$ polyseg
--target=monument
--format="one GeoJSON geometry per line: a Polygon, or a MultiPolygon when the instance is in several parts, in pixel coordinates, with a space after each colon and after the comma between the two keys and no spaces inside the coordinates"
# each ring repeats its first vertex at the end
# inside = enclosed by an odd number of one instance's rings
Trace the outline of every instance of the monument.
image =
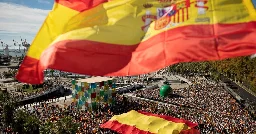
{"type": "Polygon", "coordinates": [[[93,110],[97,109],[100,105],[113,105],[115,101],[116,93],[116,87],[115,80],[111,78],[105,77],[94,77],[90,78],[77,80],[72,80],[72,89],[73,87],[72,95],[73,101],[78,107],[79,108],[84,108],[88,110],[93,110]]]}

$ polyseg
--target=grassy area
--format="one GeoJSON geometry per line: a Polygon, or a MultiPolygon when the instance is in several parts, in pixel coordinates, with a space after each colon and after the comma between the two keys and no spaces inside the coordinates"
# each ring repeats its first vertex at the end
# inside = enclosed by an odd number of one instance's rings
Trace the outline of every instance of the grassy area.
{"type": "Polygon", "coordinates": [[[35,92],[42,89],[42,88],[35,89],[29,88],[27,89],[23,89],[24,92],[31,93],[35,92]]]}

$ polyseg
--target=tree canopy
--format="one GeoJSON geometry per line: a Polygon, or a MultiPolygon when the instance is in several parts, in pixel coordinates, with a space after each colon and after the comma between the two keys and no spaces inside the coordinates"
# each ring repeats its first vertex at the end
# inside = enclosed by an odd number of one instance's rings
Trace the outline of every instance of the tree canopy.
{"type": "Polygon", "coordinates": [[[227,76],[227,77],[232,79],[241,83],[248,88],[255,92],[256,92],[256,58],[252,59],[249,57],[237,57],[239,58],[235,58],[218,61],[197,62],[181,63],[170,66],[170,70],[174,72],[183,73],[198,73],[211,74],[212,77],[216,80],[218,80],[221,74],[227,76]]]}

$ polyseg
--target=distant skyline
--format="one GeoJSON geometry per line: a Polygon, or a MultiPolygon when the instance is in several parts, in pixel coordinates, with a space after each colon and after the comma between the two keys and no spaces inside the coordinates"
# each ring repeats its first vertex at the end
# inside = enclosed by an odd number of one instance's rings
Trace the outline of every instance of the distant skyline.
{"type": "MultiPolygon", "coordinates": [[[[49,12],[52,8],[54,1],[55,0],[0,0],[0,41],[4,42],[10,46],[9,48],[14,48],[13,43],[13,39],[20,42],[20,38],[26,39],[28,43],[31,43],[42,24],[49,12]]],[[[2,49],[2,45],[0,45],[0,49],[2,49]]]]}

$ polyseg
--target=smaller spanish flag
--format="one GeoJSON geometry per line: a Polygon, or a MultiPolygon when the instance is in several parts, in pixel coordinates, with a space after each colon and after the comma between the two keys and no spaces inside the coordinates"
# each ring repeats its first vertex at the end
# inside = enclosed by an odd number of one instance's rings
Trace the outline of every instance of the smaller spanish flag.
{"type": "Polygon", "coordinates": [[[119,115],[116,115],[112,117],[109,121],[101,125],[101,128],[107,128],[118,132],[124,134],[135,134],[133,133],[140,134],[173,134],[184,133],[197,134],[201,133],[197,130],[193,128],[199,125],[186,120],[170,117],[171,116],[160,115],[144,112],[131,110],[130,112],[119,115]]]}

